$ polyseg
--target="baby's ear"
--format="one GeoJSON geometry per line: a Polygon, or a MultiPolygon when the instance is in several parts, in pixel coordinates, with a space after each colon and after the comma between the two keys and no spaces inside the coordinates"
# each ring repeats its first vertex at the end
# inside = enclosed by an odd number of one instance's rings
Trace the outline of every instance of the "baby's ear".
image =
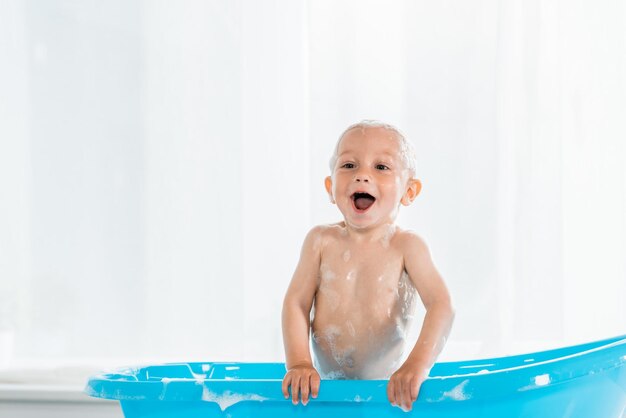
{"type": "Polygon", "coordinates": [[[335,204],[335,201],[332,194],[332,179],[329,175],[328,177],[326,177],[324,182],[325,188],[329,196],[331,203],[335,204]]]}
{"type": "Polygon", "coordinates": [[[408,182],[407,189],[400,202],[405,206],[409,206],[417,196],[420,192],[422,188],[422,184],[420,180],[416,179],[410,179],[408,182]]]}

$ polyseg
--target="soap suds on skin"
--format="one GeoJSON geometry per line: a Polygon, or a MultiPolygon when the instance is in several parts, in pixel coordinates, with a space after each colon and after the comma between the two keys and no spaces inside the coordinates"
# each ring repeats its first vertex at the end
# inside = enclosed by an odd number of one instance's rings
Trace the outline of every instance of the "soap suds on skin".
{"type": "Polygon", "coordinates": [[[319,286],[319,291],[324,295],[328,302],[332,310],[336,310],[339,305],[339,295],[328,283],[336,278],[336,274],[328,268],[327,264],[322,264],[320,267],[320,274],[321,282],[319,286]]]}
{"type": "Polygon", "coordinates": [[[341,380],[346,379],[346,377],[345,373],[341,370],[334,370],[336,371],[331,371],[321,376],[322,378],[330,380],[341,380]]]}
{"type": "Polygon", "coordinates": [[[324,283],[322,283],[319,288],[319,291],[324,295],[330,306],[333,311],[337,309],[339,305],[339,296],[338,292],[334,290],[329,286],[324,283]]]}
{"type": "Polygon", "coordinates": [[[355,329],[351,321],[347,321],[346,324],[346,325],[351,336],[355,337],[355,329]]]}
{"type": "Polygon", "coordinates": [[[406,318],[414,313],[415,305],[416,290],[411,282],[407,272],[405,270],[402,275],[398,284],[397,293],[397,298],[400,299],[400,292],[402,295],[401,314],[403,318],[406,318]]]}
{"type": "Polygon", "coordinates": [[[392,238],[396,230],[396,229],[395,225],[389,225],[384,235],[381,239],[381,245],[385,248],[389,248],[391,238],[392,238]]]}
{"type": "Polygon", "coordinates": [[[324,309],[336,312],[338,320],[332,324],[331,317],[324,317],[323,321],[315,316],[311,316],[313,361],[322,378],[374,379],[388,379],[401,363],[406,347],[406,340],[413,321],[417,293],[406,271],[385,267],[378,271],[362,271],[350,265],[355,259],[351,257],[346,265],[342,261],[348,258],[346,247],[340,248],[335,259],[342,267],[333,267],[325,262],[321,262],[318,279],[318,291],[315,304],[324,305],[324,309]],[[373,327],[373,321],[363,321],[360,317],[355,320],[343,311],[341,292],[359,292],[359,284],[373,285],[380,294],[380,298],[374,298],[369,302],[371,311],[376,315],[379,321],[373,327]],[[363,280],[373,280],[375,283],[358,283],[363,280]],[[394,366],[393,362],[401,362],[394,366]]]}
{"type": "Polygon", "coordinates": [[[326,264],[322,264],[320,267],[320,272],[321,280],[324,281],[328,281],[332,280],[336,278],[336,274],[332,271],[330,269],[326,264]]]}

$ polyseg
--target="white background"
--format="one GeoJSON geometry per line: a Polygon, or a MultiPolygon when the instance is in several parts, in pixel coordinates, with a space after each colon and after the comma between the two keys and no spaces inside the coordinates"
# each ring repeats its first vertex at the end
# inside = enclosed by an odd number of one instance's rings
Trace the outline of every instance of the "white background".
{"type": "Polygon", "coordinates": [[[395,123],[416,146],[423,192],[411,207],[402,209],[398,224],[422,234],[452,292],[458,315],[442,360],[507,354],[602,338],[626,333],[626,7],[622,1],[291,1],[0,1],[0,368],[22,364],[121,363],[179,360],[283,361],[280,316],[282,299],[296,263],[303,237],[314,224],[340,221],[339,213],[324,194],[323,181],[336,138],[347,125],[366,118],[395,123]]]}

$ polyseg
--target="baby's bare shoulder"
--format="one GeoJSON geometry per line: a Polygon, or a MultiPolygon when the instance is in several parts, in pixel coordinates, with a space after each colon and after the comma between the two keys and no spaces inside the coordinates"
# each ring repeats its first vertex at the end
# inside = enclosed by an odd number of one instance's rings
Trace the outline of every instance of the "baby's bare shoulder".
{"type": "Polygon", "coordinates": [[[324,224],[315,226],[311,229],[307,235],[306,240],[311,243],[316,247],[322,248],[328,244],[335,241],[344,234],[345,226],[342,226],[342,223],[337,223],[335,224],[324,224]]]}
{"type": "Polygon", "coordinates": [[[395,239],[395,243],[397,247],[402,253],[407,254],[412,254],[421,253],[425,251],[428,252],[428,247],[425,239],[418,234],[414,231],[410,230],[402,230],[399,228],[397,228],[395,239]]]}
{"type": "Polygon", "coordinates": [[[346,230],[345,226],[342,221],[337,223],[318,225],[312,228],[311,232],[312,232],[322,237],[331,239],[340,237],[346,235],[346,230]]]}

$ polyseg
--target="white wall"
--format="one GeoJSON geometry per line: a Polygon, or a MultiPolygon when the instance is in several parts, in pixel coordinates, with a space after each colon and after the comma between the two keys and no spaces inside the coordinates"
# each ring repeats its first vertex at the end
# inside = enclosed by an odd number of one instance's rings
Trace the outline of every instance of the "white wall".
{"type": "Polygon", "coordinates": [[[218,1],[152,2],[23,2],[15,0],[0,4],[0,351],[0,366],[77,362],[118,364],[167,360],[281,360],[280,305],[306,231],[314,224],[340,220],[321,187],[330,154],[341,130],[362,118],[378,118],[398,125],[416,145],[423,191],[413,206],[403,209],[398,223],[423,235],[452,291],[458,311],[453,335],[442,358],[478,357],[623,334],[626,312],[621,295],[626,294],[626,162],[624,114],[626,109],[624,11],[620,3],[514,1],[444,2],[218,1]]]}

